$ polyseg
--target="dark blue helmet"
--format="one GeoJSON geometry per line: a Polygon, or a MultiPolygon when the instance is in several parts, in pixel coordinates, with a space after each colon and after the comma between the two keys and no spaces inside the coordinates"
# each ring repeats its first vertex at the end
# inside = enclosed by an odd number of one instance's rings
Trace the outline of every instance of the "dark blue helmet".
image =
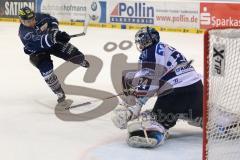
{"type": "Polygon", "coordinates": [[[148,27],[145,27],[141,29],[136,33],[135,38],[135,42],[139,50],[140,49],[142,51],[146,49],[154,44],[159,42],[160,38],[159,32],[155,29],[147,26],[148,27]]]}
{"type": "Polygon", "coordinates": [[[18,11],[18,15],[21,20],[29,20],[35,17],[35,14],[33,10],[28,7],[24,7],[22,8],[18,11]]]}

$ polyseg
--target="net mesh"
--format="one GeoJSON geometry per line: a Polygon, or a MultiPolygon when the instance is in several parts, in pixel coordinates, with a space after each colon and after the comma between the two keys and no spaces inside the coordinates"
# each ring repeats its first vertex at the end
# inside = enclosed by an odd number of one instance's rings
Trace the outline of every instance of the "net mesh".
{"type": "Polygon", "coordinates": [[[208,113],[205,115],[208,115],[207,119],[206,134],[207,143],[205,144],[206,150],[206,156],[205,156],[207,160],[240,160],[240,29],[216,29],[208,31],[208,51],[207,55],[208,63],[208,80],[204,79],[208,82],[208,93],[207,109],[208,113]]]}

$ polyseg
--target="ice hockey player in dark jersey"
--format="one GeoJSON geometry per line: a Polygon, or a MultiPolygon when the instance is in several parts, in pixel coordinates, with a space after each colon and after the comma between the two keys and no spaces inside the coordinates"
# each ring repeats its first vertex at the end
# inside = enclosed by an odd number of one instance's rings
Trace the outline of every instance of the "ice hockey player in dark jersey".
{"type": "Polygon", "coordinates": [[[132,96],[136,102],[134,104],[124,103],[116,107],[113,113],[112,120],[115,125],[116,126],[121,129],[128,129],[128,134],[127,143],[133,147],[156,147],[163,143],[166,137],[167,131],[175,125],[178,119],[188,120],[189,124],[201,127],[202,125],[202,97],[203,87],[201,79],[199,75],[183,55],[174,48],[167,44],[160,42],[160,36],[158,31],[150,27],[144,27],[137,32],[135,36],[135,42],[141,53],[139,60],[140,66],[141,66],[139,70],[135,72],[128,72],[123,77],[123,86],[125,93],[125,98],[132,96]],[[141,112],[142,107],[153,94],[158,96],[152,110],[141,112]],[[158,92],[165,86],[165,92],[158,92]]]}
{"type": "Polygon", "coordinates": [[[89,63],[85,58],[84,54],[79,51],[76,47],[69,43],[70,37],[66,32],[60,31],[58,27],[58,23],[57,19],[47,14],[40,13],[36,13],[28,7],[24,7],[19,10],[18,14],[21,23],[19,29],[19,36],[21,40],[24,45],[24,52],[30,56],[30,61],[33,65],[33,66],[37,67],[41,74],[44,78],[46,82],[51,89],[58,97],[58,103],[65,101],[65,94],[59,82],[57,77],[54,73],[53,68],[53,63],[51,59],[51,55],[55,56],[87,68],[89,67],[89,63]]]}

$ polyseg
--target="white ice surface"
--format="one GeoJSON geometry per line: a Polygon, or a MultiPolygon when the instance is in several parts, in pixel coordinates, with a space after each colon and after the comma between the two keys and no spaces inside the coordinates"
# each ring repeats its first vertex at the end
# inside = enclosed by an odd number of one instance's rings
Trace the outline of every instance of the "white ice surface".
{"type": "MultiPolygon", "coordinates": [[[[49,89],[37,70],[28,62],[28,56],[23,53],[22,46],[18,36],[18,24],[0,22],[0,52],[1,56],[0,69],[1,76],[0,81],[0,160],[113,160],[127,160],[131,159],[144,160],[201,160],[202,144],[201,129],[190,126],[183,122],[178,123],[171,131],[171,138],[165,144],[158,148],[150,150],[129,148],[125,142],[126,135],[126,131],[119,130],[112,125],[110,118],[110,114],[88,121],[82,122],[66,122],[59,119],[55,116],[53,108],[56,102],[56,98],[49,89]],[[52,108],[48,108],[40,103],[50,105],[52,108]]],[[[113,55],[119,53],[123,53],[128,56],[128,62],[136,62],[139,55],[135,46],[125,51],[118,49],[110,53],[104,52],[103,45],[110,41],[115,42],[119,44],[122,40],[129,40],[133,41],[136,30],[101,29],[97,28],[89,28],[86,36],[72,39],[71,42],[87,55],[95,55],[104,61],[103,68],[94,83],[86,83],[82,80],[84,75],[85,69],[79,68],[71,73],[67,78],[66,83],[93,88],[100,89],[114,93],[110,75],[110,63],[113,55]]],[[[194,59],[193,65],[198,72],[202,74],[203,66],[203,36],[195,34],[171,33],[161,32],[161,40],[173,46],[185,54],[188,59],[194,59]]],[[[61,29],[66,31],[72,34],[81,32],[81,27],[61,26],[61,29]]],[[[82,97],[72,96],[76,103],[88,101],[92,97],[82,97]]],[[[53,57],[55,68],[64,62],[63,60],[53,57]]],[[[150,108],[154,102],[152,98],[146,105],[150,108]]]]}

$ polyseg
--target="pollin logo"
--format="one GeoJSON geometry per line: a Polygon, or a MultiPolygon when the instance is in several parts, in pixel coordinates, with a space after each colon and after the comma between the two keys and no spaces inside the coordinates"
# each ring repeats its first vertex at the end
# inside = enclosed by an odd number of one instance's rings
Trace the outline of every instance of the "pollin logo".
{"type": "Polygon", "coordinates": [[[106,2],[102,1],[92,1],[91,0],[90,5],[88,8],[89,12],[88,10],[89,13],[88,13],[91,20],[94,21],[102,23],[105,23],[106,21],[106,2]]]}
{"type": "Polygon", "coordinates": [[[146,3],[137,2],[137,3],[130,4],[124,3],[119,3],[115,6],[110,15],[110,22],[119,23],[131,23],[148,24],[153,24],[154,22],[154,15],[155,11],[153,6],[146,5],[146,3]]]}
{"type": "Polygon", "coordinates": [[[203,7],[203,11],[200,15],[200,21],[201,25],[210,25],[211,23],[211,15],[208,11],[207,7],[203,7]]]}

